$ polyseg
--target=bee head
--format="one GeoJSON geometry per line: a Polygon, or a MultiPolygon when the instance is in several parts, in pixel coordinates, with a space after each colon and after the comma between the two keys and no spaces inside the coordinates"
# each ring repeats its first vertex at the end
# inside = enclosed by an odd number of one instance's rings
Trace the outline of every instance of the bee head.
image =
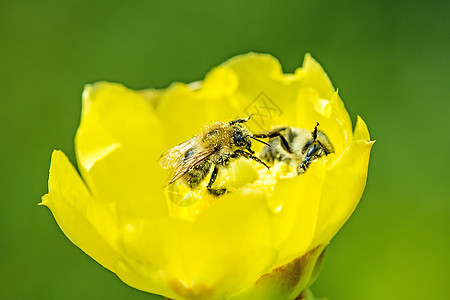
{"type": "Polygon", "coordinates": [[[237,147],[248,150],[250,153],[254,153],[251,149],[251,142],[248,131],[247,130],[240,126],[234,126],[233,139],[233,141],[236,146],[237,147]]]}

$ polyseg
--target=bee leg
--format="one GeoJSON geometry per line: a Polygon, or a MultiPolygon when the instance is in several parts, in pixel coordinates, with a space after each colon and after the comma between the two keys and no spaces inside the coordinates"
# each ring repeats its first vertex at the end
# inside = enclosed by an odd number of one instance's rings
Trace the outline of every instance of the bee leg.
{"type": "Polygon", "coordinates": [[[267,138],[271,139],[272,138],[279,137],[281,142],[281,146],[282,146],[284,150],[290,154],[294,153],[293,152],[289,145],[289,144],[286,139],[281,133],[281,132],[289,128],[285,127],[281,127],[283,128],[279,128],[263,133],[259,133],[253,134],[254,137],[261,138],[267,138]]]}
{"type": "Polygon", "coordinates": [[[245,118],[242,118],[234,120],[229,122],[230,125],[233,125],[239,123],[243,123],[249,121],[253,114],[250,114],[249,117],[245,118]]]}
{"type": "Polygon", "coordinates": [[[312,133],[313,140],[316,140],[317,138],[318,126],[320,125],[319,122],[316,122],[316,125],[313,130],[312,133]]]}
{"type": "Polygon", "coordinates": [[[216,166],[215,165],[211,175],[210,180],[207,186],[208,191],[212,194],[212,195],[217,196],[223,195],[226,191],[226,189],[225,188],[217,189],[213,189],[212,186],[216,179],[218,174],[219,168],[216,166]]]}
{"type": "Polygon", "coordinates": [[[301,163],[299,166],[300,170],[301,169],[305,172],[307,168],[311,162],[310,158],[305,158],[301,163]]]}
{"type": "Polygon", "coordinates": [[[312,144],[316,142],[318,135],[318,128],[319,124],[320,123],[316,122],[316,125],[311,133],[312,137],[312,139],[307,142],[303,147],[302,150],[302,154],[303,154],[310,148],[312,144]]]}
{"type": "Polygon", "coordinates": [[[247,152],[240,150],[236,150],[232,155],[231,157],[234,158],[238,158],[242,156],[248,159],[251,159],[263,165],[268,169],[270,170],[270,167],[265,163],[257,157],[247,152]]]}
{"type": "Polygon", "coordinates": [[[300,165],[300,168],[306,171],[306,170],[312,162],[320,157],[325,153],[326,154],[323,150],[323,146],[318,142],[317,141],[311,145],[310,146],[307,150],[306,156],[300,165]]]}

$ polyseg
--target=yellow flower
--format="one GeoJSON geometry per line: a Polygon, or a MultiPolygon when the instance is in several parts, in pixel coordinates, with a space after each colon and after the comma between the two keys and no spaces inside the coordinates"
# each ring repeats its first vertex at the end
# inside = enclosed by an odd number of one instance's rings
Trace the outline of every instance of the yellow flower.
{"type": "Polygon", "coordinates": [[[359,116],[353,133],[347,110],[320,65],[307,54],[302,67],[293,74],[283,74],[279,62],[271,56],[251,53],[233,58],[210,72],[203,81],[190,84],[175,83],[165,90],[132,91],[119,84],[101,82],[86,86],[83,96],[82,118],[75,140],[79,174],[61,151],[53,151],[48,192],[41,202],[50,208],[61,229],[71,241],[106,268],[117,274],[125,283],[138,289],[176,299],[294,299],[309,286],[318,272],[323,250],[354,210],[364,190],[371,146],[368,129],[359,116]],[[162,189],[168,174],[156,160],[164,151],[190,138],[206,125],[216,121],[228,121],[255,113],[248,125],[253,132],[279,125],[288,125],[312,130],[317,122],[333,143],[336,152],[316,160],[303,175],[291,176],[287,167],[279,164],[268,171],[256,163],[243,159],[236,160],[222,175],[220,179],[232,192],[220,197],[213,197],[201,192],[195,195],[178,183],[162,189]]]}

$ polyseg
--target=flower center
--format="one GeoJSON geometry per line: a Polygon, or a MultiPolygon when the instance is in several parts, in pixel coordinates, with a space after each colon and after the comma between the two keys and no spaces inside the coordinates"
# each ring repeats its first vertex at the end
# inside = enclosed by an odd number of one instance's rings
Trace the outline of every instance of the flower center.
{"type": "MultiPolygon", "coordinates": [[[[261,190],[269,195],[273,193],[273,189],[278,180],[295,176],[297,175],[296,171],[292,169],[289,165],[283,162],[276,162],[269,170],[260,164],[241,158],[231,163],[227,168],[220,168],[218,176],[212,188],[222,189],[226,189],[226,193],[231,193],[236,192],[241,189],[261,190]]],[[[177,218],[188,221],[194,221],[199,214],[208,207],[217,201],[221,201],[227,195],[215,196],[208,191],[207,186],[211,175],[211,171],[199,187],[195,189],[191,189],[180,180],[167,187],[165,191],[167,202],[171,216],[177,218]]]]}

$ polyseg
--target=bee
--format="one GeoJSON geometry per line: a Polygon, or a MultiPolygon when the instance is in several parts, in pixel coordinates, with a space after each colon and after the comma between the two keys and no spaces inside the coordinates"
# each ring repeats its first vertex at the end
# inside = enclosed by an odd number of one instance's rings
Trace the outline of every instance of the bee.
{"type": "MultiPolygon", "coordinates": [[[[252,143],[252,139],[262,143],[269,147],[269,144],[257,139],[258,135],[253,135],[242,123],[248,122],[252,115],[248,116],[250,117],[238,119],[228,122],[216,122],[206,128],[192,138],[174,147],[163,153],[160,157],[160,163],[163,168],[171,168],[172,170],[166,185],[167,186],[180,179],[191,189],[195,189],[202,183],[213,168],[207,187],[208,192],[216,197],[222,195],[227,191],[226,188],[212,188],[220,169],[228,166],[232,161],[242,157],[253,160],[269,169],[269,166],[259,158],[253,155],[255,152],[251,149],[252,143]]],[[[281,136],[281,133],[273,133],[271,137],[281,136]]]]}
{"type": "MultiPolygon", "coordinates": [[[[335,152],[334,148],[327,135],[318,129],[319,124],[318,122],[312,131],[303,128],[291,127],[283,127],[272,129],[264,135],[269,136],[279,136],[284,138],[282,139],[271,139],[269,142],[270,146],[265,146],[261,151],[259,157],[263,160],[272,165],[275,161],[281,161],[286,163],[296,170],[298,175],[304,173],[311,164],[313,162],[319,158],[335,152]]],[[[263,137],[264,133],[257,136],[263,137]]]]}

